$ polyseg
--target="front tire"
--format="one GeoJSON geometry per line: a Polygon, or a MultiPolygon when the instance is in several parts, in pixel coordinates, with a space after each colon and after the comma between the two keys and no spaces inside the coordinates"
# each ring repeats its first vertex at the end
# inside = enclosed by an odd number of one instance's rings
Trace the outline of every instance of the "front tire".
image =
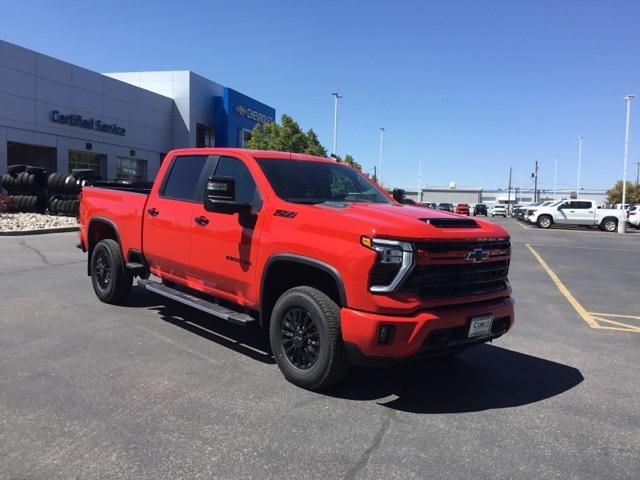
{"type": "Polygon", "coordinates": [[[126,269],[121,250],[119,245],[115,240],[109,239],[99,241],[93,250],[91,261],[91,275],[93,287],[97,297],[103,302],[111,304],[120,304],[124,302],[132,289],[133,275],[126,269]]]}
{"type": "Polygon", "coordinates": [[[552,226],[553,222],[552,218],[548,215],[541,215],[537,220],[536,225],[541,228],[546,229],[550,228],[552,226]]]}
{"type": "Polygon", "coordinates": [[[350,363],[342,339],[340,323],[340,313],[338,305],[324,293],[312,287],[302,286],[287,290],[277,301],[272,312],[269,331],[271,348],[277,364],[286,379],[298,386],[311,390],[322,390],[342,380],[349,371],[350,363]]]}

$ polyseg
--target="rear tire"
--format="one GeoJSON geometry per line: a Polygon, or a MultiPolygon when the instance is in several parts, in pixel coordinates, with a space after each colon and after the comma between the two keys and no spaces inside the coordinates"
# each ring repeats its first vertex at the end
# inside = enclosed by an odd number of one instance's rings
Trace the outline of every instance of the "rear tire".
{"type": "Polygon", "coordinates": [[[538,218],[536,223],[538,227],[545,229],[547,229],[551,227],[553,223],[553,219],[548,215],[542,215],[538,218]]]}
{"type": "Polygon", "coordinates": [[[338,305],[324,293],[312,287],[302,286],[287,290],[277,301],[272,312],[269,330],[271,348],[279,368],[287,380],[301,387],[311,390],[321,390],[342,380],[349,371],[350,363],[342,339],[340,321],[340,311],[338,305]]]}
{"type": "Polygon", "coordinates": [[[93,288],[98,298],[105,303],[114,304],[121,304],[128,296],[132,288],[133,276],[126,268],[119,244],[114,239],[105,239],[98,242],[93,251],[91,259],[91,273],[93,288]]]}
{"type": "Polygon", "coordinates": [[[617,219],[613,218],[606,218],[601,222],[600,227],[603,231],[609,232],[613,232],[617,231],[618,222],[617,219]]]}

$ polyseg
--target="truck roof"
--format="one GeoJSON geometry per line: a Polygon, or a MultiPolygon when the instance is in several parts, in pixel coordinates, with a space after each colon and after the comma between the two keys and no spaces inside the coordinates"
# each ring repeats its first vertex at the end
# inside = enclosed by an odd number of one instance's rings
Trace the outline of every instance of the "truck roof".
{"type": "Polygon", "coordinates": [[[215,154],[219,155],[230,154],[248,154],[256,158],[275,159],[284,159],[312,161],[335,163],[335,160],[329,158],[305,154],[275,151],[265,150],[258,150],[239,148],[230,148],[202,147],[200,148],[189,148],[175,149],[168,152],[171,154],[194,154],[195,152],[207,154],[215,154]]]}

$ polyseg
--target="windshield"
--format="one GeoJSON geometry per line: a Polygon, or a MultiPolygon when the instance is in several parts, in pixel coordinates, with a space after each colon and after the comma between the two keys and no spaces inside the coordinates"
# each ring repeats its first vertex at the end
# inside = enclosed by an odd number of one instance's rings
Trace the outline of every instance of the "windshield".
{"type": "Polygon", "coordinates": [[[274,159],[258,158],[257,161],[278,196],[285,201],[296,203],[315,204],[334,201],[343,202],[358,202],[391,203],[390,199],[383,194],[378,188],[363,175],[347,165],[335,163],[283,159],[274,159]]]}

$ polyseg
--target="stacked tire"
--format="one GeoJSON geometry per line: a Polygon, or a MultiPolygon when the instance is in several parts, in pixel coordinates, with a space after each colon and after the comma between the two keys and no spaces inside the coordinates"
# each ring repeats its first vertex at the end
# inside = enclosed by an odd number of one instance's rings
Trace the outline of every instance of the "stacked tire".
{"type": "Polygon", "coordinates": [[[50,215],[58,215],[73,216],[77,214],[79,205],[78,196],[85,181],[72,174],[58,173],[51,173],[48,178],[48,192],[49,196],[48,203],[48,210],[50,215]]]}
{"type": "Polygon", "coordinates": [[[46,195],[47,183],[47,173],[45,169],[24,165],[13,165],[7,168],[8,173],[2,176],[1,181],[2,186],[12,198],[14,209],[19,212],[32,212],[43,213],[47,205],[46,195]]]}

